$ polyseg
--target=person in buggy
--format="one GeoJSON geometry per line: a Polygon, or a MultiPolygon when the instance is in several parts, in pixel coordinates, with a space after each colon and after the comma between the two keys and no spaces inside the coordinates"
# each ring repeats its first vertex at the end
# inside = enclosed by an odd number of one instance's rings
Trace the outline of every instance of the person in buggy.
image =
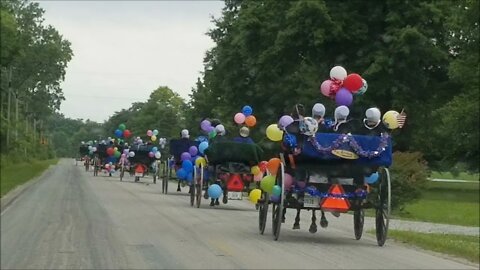
{"type": "MultiPolygon", "coordinates": [[[[180,139],[170,141],[170,153],[173,157],[173,164],[170,164],[170,166],[174,167],[176,172],[177,171],[182,168],[182,162],[181,155],[186,152],[188,153],[191,146],[197,146],[195,142],[190,140],[190,135],[188,129],[183,129],[180,133],[180,139]]],[[[177,193],[181,191],[181,187],[184,187],[186,183],[183,179],[178,179],[177,193]]],[[[189,194],[192,187],[190,185],[189,194]]]]}

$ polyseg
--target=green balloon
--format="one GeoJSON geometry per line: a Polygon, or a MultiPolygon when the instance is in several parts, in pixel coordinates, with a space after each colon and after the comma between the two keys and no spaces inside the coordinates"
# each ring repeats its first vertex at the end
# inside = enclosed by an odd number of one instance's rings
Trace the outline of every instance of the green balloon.
{"type": "Polygon", "coordinates": [[[211,130],[213,131],[209,132],[209,137],[210,139],[214,138],[217,134],[215,130],[211,130]]]}
{"type": "Polygon", "coordinates": [[[281,194],[281,187],[278,185],[274,185],[272,189],[272,194],[278,196],[282,195],[281,194]]]}
{"type": "Polygon", "coordinates": [[[124,131],[126,128],[125,124],[121,123],[123,124],[121,124],[117,127],[122,131],[124,131]]]}
{"type": "Polygon", "coordinates": [[[268,193],[272,193],[274,185],[275,185],[275,177],[271,175],[268,175],[263,178],[260,183],[260,186],[263,191],[268,193]]]}
{"type": "Polygon", "coordinates": [[[115,151],[114,155],[117,159],[118,158],[122,155],[121,154],[118,150],[116,151],[115,151]]]}

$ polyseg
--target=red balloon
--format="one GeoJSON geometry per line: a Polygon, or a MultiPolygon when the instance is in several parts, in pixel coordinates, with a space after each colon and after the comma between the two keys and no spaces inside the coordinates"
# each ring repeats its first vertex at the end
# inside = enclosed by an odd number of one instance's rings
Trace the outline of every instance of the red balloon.
{"type": "Polygon", "coordinates": [[[347,76],[343,82],[343,87],[344,87],[353,93],[357,92],[363,85],[362,78],[361,76],[355,73],[352,73],[347,76]]]}
{"type": "Polygon", "coordinates": [[[125,131],[124,129],[123,135],[126,139],[127,138],[131,136],[131,132],[127,129],[125,131]]]}
{"type": "Polygon", "coordinates": [[[108,147],[106,151],[109,156],[112,156],[114,154],[115,150],[114,149],[110,147],[109,149],[108,147]]]}

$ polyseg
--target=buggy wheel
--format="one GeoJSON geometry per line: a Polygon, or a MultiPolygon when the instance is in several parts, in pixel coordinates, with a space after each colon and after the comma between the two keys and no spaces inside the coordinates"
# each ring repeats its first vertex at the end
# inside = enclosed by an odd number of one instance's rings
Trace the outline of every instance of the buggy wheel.
{"type": "Polygon", "coordinates": [[[195,186],[197,186],[193,183],[189,186],[190,194],[190,203],[193,208],[195,201],[195,186]]]}
{"type": "Polygon", "coordinates": [[[120,175],[120,180],[121,182],[124,176],[125,167],[123,165],[121,166],[120,175]]]}
{"type": "Polygon", "coordinates": [[[364,224],[364,209],[359,209],[354,211],[353,219],[354,221],[354,230],[355,238],[356,240],[360,240],[362,236],[364,224]]]}
{"type": "Polygon", "coordinates": [[[165,182],[168,180],[166,179],[167,175],[166,168],[164,163],[162,163],[161,168],[162,166],[161,170],[162,176],[162,193],[166,193],[165,190],[165,182]]]}
{"type": "Polygon", "coordinates": [[[278,240],[280,234],[282,214],[283,214],[284,192],[284,167],[283,163],[281,163],[276,176],[276,185],[279,185],[281,188],[280,200],[277,202],[273,203],[272,212],[272,229],[275,242],[277,240],[278,240]]]}
{"type": "Polygon", "coordinates": [[[199,208],[201,203],[202,197],[203,182],[204,172],[204,168],[202,165],[200,168],[200,173],[199,182],[197,183],[196,198],[196,204],[197,208],[199,208]]]}
{"type": "Polygon", "coordinates": [[[263,192],[261,202],[257,204],[259,208],[259,231],[261,235],[263,235],[265,230],[269,204],[268,201],[268,194],[265,192],[263,192]]]}
{"type": "Polygon", "coordinates": [[[388,229],[389,223],[389,217],[391,209],[391,188],[390,175],[388,169],[382,167],[379,172],[380,176],[378,189],[378,193],[377,197],[378,201],[376,207],[376,233],[377,243],[379,246],[383,246],[387,238],[388,229]]]}

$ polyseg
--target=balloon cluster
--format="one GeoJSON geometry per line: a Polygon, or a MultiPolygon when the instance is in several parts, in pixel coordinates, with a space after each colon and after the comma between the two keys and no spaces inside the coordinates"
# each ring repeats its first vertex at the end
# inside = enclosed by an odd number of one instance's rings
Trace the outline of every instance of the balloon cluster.
{"type": "Polygon", "coordinates": [[[116,168],[114,164],[111,162],[107,163],[106,163],[104,167],[106,171],[112,174],[115,173],[115,168],[116,168]]]}
{"type": "Polygon", "coordinates": [[[154,158],[159,159],[161,158],[161,154],[157,147],[153,147],[149,153],[150,154],[148,154],[150,158],[154,158]]]}
{"type": "Polygon", "coordinates": [[[180,157],[180,158],[182,162],[182,166],[176,173],[177,177],[181,180],[185,180],[189,182],[193,181],[193,176],[194,164],[198,166],[205,165],[206,165],[206,160],[202,157],[198,155],[199,151],[199,149],[195,146],[191,146],[188,152],[183,152],[180,157]]]}
{"type": "Polygon", "coordinates": [[[126,125],[122,123],[120,124],[119,124],[118,128],[114,131],[114,135],[118,138],[129,138],[132,134],[130,130],[126,129],[126,125]]]}
{"type": "Polygon", "coordinates": [[[354,95],[361,95],[365,93],[368,87],[366,80],[362,78],[359,74],[353,73],[347,75],[347,71],[342,66],[336,66],[331,69],[330,74],[330,79],[323,82],[320,87],[320,90],[323,95],[328,97],[334,99],[338,106],[344,105],[345,106],[349,106],[352,104],[354,95]]]}
{"type": "Polygon", "coordinates": [[[95,152],[97,151],[97,147],[91,145],[92,143],[92,141],[90,141],[88,142],[88,146],[89,154],[91,155],[95,152]]]}
{"type": "Polygon", "coordinates": [[[204,119],[200,124],[201,130],[207,134],[208,138],[212,139],[216,137],[218,135],[225,135],[226,132],[225,127],[218,119],[208,120],[209,119],[204,119]]]}
{"type": "Polygon", "coordinates": [[[110,147],[106,149],[107,154],[109,157],[113,157],[117,158],[121,157],[121,154],[119,150],[118,151],[118,147],[110,147]]]}
{"type": "Polygon", "coordinates": [[[253,110],[251,106],[247,105],[243,106],[242,111],[235,114],[234,117],[234,122],[239,125],[241,126],[240,131],[240,135],[243,137],[248,137],[250,133],[249,127],[250,128],[251,128],[255,126],[257,121],[255,116],[253,114],[253,110]]]}
{"type": "Polygon", "coordinates": [[[157,139],[156,135],[157,136],[159,132],[157,129],[152,130],[154,131],[150,130],[147,130],[146,135],[151,138],[149,139],[153,142],[157,140],[157,139]]]}
{"type": "Polygon", "coordinates": [[[167,143],[167,139],[162,137],[163,138],[159,138],[159,140],[158,138],[159,144],[162,149],[165,148],[165,147],[167,143]]]}

